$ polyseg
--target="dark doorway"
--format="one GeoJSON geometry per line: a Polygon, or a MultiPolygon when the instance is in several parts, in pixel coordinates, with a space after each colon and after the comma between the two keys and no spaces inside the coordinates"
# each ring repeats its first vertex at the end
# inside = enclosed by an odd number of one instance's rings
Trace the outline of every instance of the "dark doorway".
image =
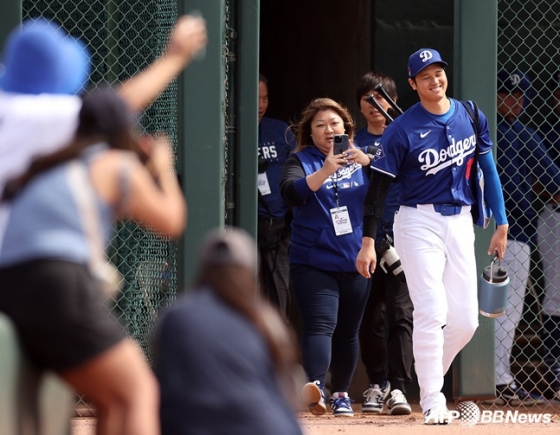
{"type": "Polygon", "coordinates": [[[287,121],[294,121],[311,99],[319,97],[330,97],[345,105],[355,116],[358,127],[364,126],[354,95],[354,89],[360,77],[371,69],[378,69],[392,76],[396,81],[399,93],[400,106],[406,109],[417,101],[417,96],[407,83],[407,57],[419,48],[428,47],[437,49],[450,64],[448,96],[452,96],[453,82],[453,34],[454,2],[446,0],[431,0],[424,2],[412,2],[408,0],[288,0],[277,1],[262,0],[261,4],[260,27],[260,70],[269,80],[270,104],[267,115],[287,121]]]}

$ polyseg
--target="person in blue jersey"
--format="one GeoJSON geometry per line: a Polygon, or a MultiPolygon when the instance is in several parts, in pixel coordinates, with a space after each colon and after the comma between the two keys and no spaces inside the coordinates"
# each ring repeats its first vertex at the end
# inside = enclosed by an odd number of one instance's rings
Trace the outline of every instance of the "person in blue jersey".
{"type": "Polygon", "coordinates": [[[159,320],[154,338],[154,352],[155,372],[160,383],[161,397],[160,411],[163,435],[208,434],[233,434],[302,435],[295,412],[300,402],[296,399],[302,378],[295,335],[272,304],[259,294],[257,275],[258,256],[254,240],[243,230],[229,226],[225,231],[216,229],[208,233],[200,248],[200,262],[193,290],[178,300],[159,320]]]}
{"type": "Polygon", "coordinates": [[[81,106],[76,136],[66,147],[35,159],[26,172],[8,181],[1,200],[9,202],[11,209],[0,251],[0,307],[14,322],[21,343],[31,362],[39,368],[53,370],[80,393],[91,398],[98,412],[97,432],[105,434],[159,434],[159,422],[157,415],[158,393],[156,381],[134,340],[125,337],[122,327],[106,310],[99,280],[106,248],[110,240],[112,224],[115,218],[128,218],[172,237],[177,237],[182,233],[186,220],[186,205],[173,168],[173,153],[170,141],[165,137],[154,139],[138,136],[133,129],[135,120],[124,102],[110,89],[91,92],[85,97],[81,106]]]}
{"type": "Polygon", "coordinates": [[[367,189],[370,160],[365,153],[353,146],[342,154],[333,154],[334,134],[347,134],[351,141],[354,134],[354,121],[346,108],[328,98],[314,99],[304,110],[296,129],[297,146],[295,153],[288,158],[283,170],[281,185],[282,196],[288,205],[293,207],[292,232],[290,242],[290,274],[294,298],[302,319],[302,360],[309,382],[303,387],[303,399],[313,414],[320,415],[326,412],[325,380],[330,366],[331,374],[331,408],[335,416],[354,416],[348,391],[359,356],[358,331],[368,295],[368,280],[357,273],[353,262],[359,250],[362,237],[362,207],[367,189]]]}
{"type": "Polygon", "coordinates": [[[402,262],[414,308],[413,325],[413,353],[420,391],[420,404],[425,417],[424,424],[450,423],[445,396],[442,392],[444,377],[457,353],[470,341],[478,325],[477,275],[475,258],[473,221],[470,210],[475,201],[471,188],[470,171],[475,151],[486,180],[486,197],[494,214],[498,226],[491,239],[488,252],[502,258],[506,249],[508,228],[499,178],[491,152],[492,146],[486,117],[480,112],[478,141],[468,112],[461,103],[446,96],[448,82],[445,70],[447,64],[435,49],[423,48],[410,55],[408,62],[409,84],[418,94],[420,100],[388,126],[381,139],[381,154],[372,164],[372,176],[364,208],[364,236],[360,252],[356,259],[356,268],[366,278],[374,272],[378,261],[374,247],[378,226],[383,213],[385,197],[394,178],[398,177],[400,185],[399,207],[394,224],[395,247],[402,262]]]}
{"type": "MultiPolygon", "coordinates": [[[[539,214],[537,240],[538,248],[541,258],[544,277],[544,297],[542,302],[543,318],[543,326],[540,334],[543,341],[541,351],[546,367],[544,377],[553,392],[555,400],[560,400],[560,204],[560,195],[554,195],[546,194],[544,198],[546,204],[539,214]]],[[[540,129],[548,151],[550,155],[558,166],[560,166],[560,70],[554,73],[549,82],[548,90],[550,94],[549,101],[552,108],[550,115],[540,129]]]]}
{"type": "Polygon", "coordinates": [[[530,393],[517,384],[511,372],[511,356],[516,330],[522,317],[525,294],[531,266],[531,251],[536,245],[537,213],[532,204],[534,198],[533,184],[536,180],[545,191],[554,194],[560,193],[560,170],[554,163],[548,154],[540,136],[532,129],[520,122],[519,118],[528,102],[528,96],[530,92],[530,81],[523,72],[516,70],[501,70],[498,74],[498,86],[497,104],[498,116],[497,143],[498,169],[504,192],[506,210],[510,228],[504,262],[510,275],[508,303],[505,315],[495,319],[495,357],[496,403],[514,406],[542,403],[543,399],[539,394],[530,393]]]}
{"type": "MultiPolygon", "coordinates": [[[[363,412],[382,413],[386,401],[387,411],[389,415],[410,415],[411,408],[406,398],[406,385],[411,382],[412,358],[412,304],[406,283],[388,270],[377,267],[371,279],[371,288],[360,330],[360,353],[370,384],[364,393],[363,412]],[[388,328],[386,332],[386,319],[388,328]]],[[[356,89],[356,100],[368,125],[357,131],[354,140],[361,149],[368,147],[367,151],[375,159],[382,135],[386,127],[386,119],[366,100],[371,94],[386,112],[391,112],[391,105],[374,88],[381,84],[390,97],[397,102],[397,89],[394,80],[382,72],[373,71],[365,74],[361,79],[356,89]]],[[[379,246],[385,246],[393,240],[393,227],[394,215],[398,208],[399,182],[393,182],[386,197],[384,211],[375,240],[379,246]]]]}
{"type": "Polygon", "coordinates": [[[268,81],[261,73],[259,77],[258,136],[258,155],[259,161],[258,186],[259,190],[258,219],[258,245],[261,261],[260,275],[264,293],[271,302],[278,307],[284,318],[289,319],[290,295],[288,247],[289,243],[289,224],[291,213],[281,196],[280,189],[280,183],[283,165],[295,147],[295,137],[285,122],[264,116],[267,110],[269,102],[268,81]]]}

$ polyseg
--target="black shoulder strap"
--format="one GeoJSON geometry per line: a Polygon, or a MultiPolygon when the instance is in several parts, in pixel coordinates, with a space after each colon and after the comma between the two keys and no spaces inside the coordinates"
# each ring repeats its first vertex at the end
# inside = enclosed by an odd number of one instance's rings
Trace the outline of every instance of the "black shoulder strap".
{"type": "Polygon", "coordinates": [[[462,104],[465,108],[473,124],[473,127],[476,135],[478,136],[479,126],[479,111],[476,102],[469,100],[467,101],[461,101],[462,104]]]}

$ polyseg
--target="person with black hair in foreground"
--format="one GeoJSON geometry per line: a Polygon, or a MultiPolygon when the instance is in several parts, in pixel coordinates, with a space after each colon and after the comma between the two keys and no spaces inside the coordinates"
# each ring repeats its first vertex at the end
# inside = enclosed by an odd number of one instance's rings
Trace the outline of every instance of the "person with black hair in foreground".
{"type": "Polygon", "coordinates": [[[300,403],[292,399],[297,396],[299,371],[297,348],[293,334],[277,310],[260,294],[257,279],[258,258],[255,241],[243,230],[231,227],[226,230],[214,230],[207,235],[200,250],[200,263],[193,291],[180,299],[160,319],[154,338],[155,372],[160,384],[162,433],[166,435],[205,434],[237,434],[298,435],[302,433],[292,408],[300,403]]]}

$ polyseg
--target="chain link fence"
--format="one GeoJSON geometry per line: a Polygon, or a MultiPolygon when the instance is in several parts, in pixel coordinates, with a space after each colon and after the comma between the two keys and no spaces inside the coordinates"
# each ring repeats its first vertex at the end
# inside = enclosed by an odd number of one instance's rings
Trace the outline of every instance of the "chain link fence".
{"type": "MultiPolygon", "coordinates": [[[[551,198],[530,194],[531,206],[536,215],[533,220],[518,222],[531,238],[527,252],[521,248],[512,256],[511,263],[519,266],[517,271],[510,267],[512,282],[519,278],[518,301],[510,301],[509,322],[496,322],[501,369],[496,382],[509,382],[509,372],[517,386],[532,394],[533,400],[522,401],[521,407],[533,406],[548,411],[560,398],[560,323],[560,211],[549,203],[551,198]]],[[[92,53],[91,86],[107,83],[118,84],[149,64],[164,49],[168,33],[178,15],[177,0],[23,0],[23,18],[43,17],[53,19],[67,31],[85,42],[92,53]]],[[[531,137],[531,143],[524,143],[524,147],[537,146],[541,137],[552,157],[560,165],[560,110],[557,102],[552,99],[551,79],[560,70],[559,45],[560,16],[556,0],[498,0],[498,69],[519,70],[532,82],[519,121],[526,126],[516,130],[511,137],[522,142],[531,137]]],[[[150,336],[157,314],[177,295],[177,245],[148,232],[129,222],[119,224],[112,244],[111,259],[118,267],[124,279],[124,287],[118,299],[112,302],[114,312],[120,319],[128,334],[137,339],[150,361],[150,336]]],[[[226,36],[223,42],[224,67],[227,79],[224,109],[226,122],[225,152],[226,168],[234,166],[232,148],[235,130],[235,115],[233,111],[235,92],[234,8],[229,0],[226,4],[226,36]]],[[[178,121],[178,88],[174,83],[145,113],[140,121],[142,129],[149,132],[165,131],[177,145],[178,121]]],[[[537,164],[518,174],[528,180],[546,184],[542,173],[553,170],[542,158],[537,164]]],[[[502,170],[523,167],[522,162],[504,160],[506,154],[500,145],[497,151],[502,170]]],[[[508,198],[527,197],[521,183],[505,193],[508,198]]],[[[233,189],[226,191],[226,212],[232,208],[235,200],[233,189]]],[[[548,189],[554,194],[560,190],[552,181],[548,189]]]]}
{"type": "MultiPolygon", "coordinates": [[[[101,84],[118,84],[143,69],[161,53],[167,42],[167,36],[178,15],[177,0],[23,0],[23,19],[42,17],[56,21],[68,32],[86,43],[92,55],[92,70],[89,86],[95,87],[101,84]]],[[[116,300],[109,301],[114,313],[120,320],[127,333],[139,342],[150,361],[150,338],[157,314],[177,295],[177,244],[144,230],[131,222],[121,222],[113,238],[110,256],[124,278],[123,289],[116,300]]],[[[141,130],[148,132],[167,132],[176,147],[178,127],[178,87],[174,82],[146,111],[139,122],[141,130]]],[[[80,398],[77,409],[85,407],[84,413],[92,411],[84,398],[80,398]]]]}
{"type": "Polygon", "coordinates": [[[509,305],[506,315],[496,319],[496,378],[497,388],[511,387],[492,405],[505,405],[533,409],[529,412],[554,412],[554,406],[560,403],[560,210],[551,196],[560,192],[558,167],[540,150],[546,148],[559,166],[560,106],[552,97],[553,90],[560,88],[558,73],[560,66],[559,47],[560,11],[556,0],[498,0],[498,71],[506,70],[498,81],[498,107],[497,158],[500,176],[504,190],[512,240],[508,241],[508,253],[504,259],[510,275],[510,292],[509,305]],[[513,395],[516,386],[522,390],[513,395]],[[551,86],[556,72],[555,86],[551,86]]]}

